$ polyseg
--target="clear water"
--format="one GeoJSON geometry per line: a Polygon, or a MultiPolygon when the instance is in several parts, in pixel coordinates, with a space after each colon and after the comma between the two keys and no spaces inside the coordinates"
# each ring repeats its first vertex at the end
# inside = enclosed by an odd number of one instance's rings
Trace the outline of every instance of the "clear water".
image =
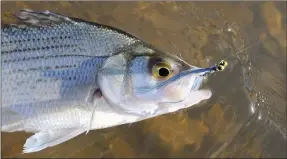
{"type": "Polygon", "coordinates": [[[101,130],[91,131],[86,135],[83,134],[69,141],[54,147],[33,154],[21,154],[22,147],[26,139],[30,134],[21,132],[11,133],[2,133],[1,150],[2,158],[17,157],[42,158],[58,157],[81,158],[108,157],[255,157],[287,157],[286,146],[286,2],[1,2],[1,13],[2,22],[9,23],[14,21],[8,16],[19,9],[26,8],[37,10],[49,10],[76,17],[117,27],[144,39],[160,49],[177,54],[192,65],[204,67],[214,64],[226,57],[234,55],[227,60],[229,64],[225,71],[210,76],[204,87],[210,88],[213,92],[213,97],[209,100],[191,108],[174,113],[161,116],[129,125],[125,125],[101,130]],[[236,55],[235,53],[251,45],[250,48],[236,55]]]}

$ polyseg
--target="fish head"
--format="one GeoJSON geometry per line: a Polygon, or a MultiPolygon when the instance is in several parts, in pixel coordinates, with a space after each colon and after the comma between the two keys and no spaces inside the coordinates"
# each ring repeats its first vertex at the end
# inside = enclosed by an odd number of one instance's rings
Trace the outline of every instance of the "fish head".
{"type": "Polygon", "coordinates": [[[176,111],[177,110],[191,106],[211,97],[211,90],[200,90],[203,78],[202,73],[207,70],[189,65],[184,61],[171,54],[161,52],[150,47],[142,45],[138,45],[129,50],[110,57],[106,60],[98,74],[98,83],[103,95],[106,99],[113,107],[122,111],[143,116],[146,118],[176,111]]]}

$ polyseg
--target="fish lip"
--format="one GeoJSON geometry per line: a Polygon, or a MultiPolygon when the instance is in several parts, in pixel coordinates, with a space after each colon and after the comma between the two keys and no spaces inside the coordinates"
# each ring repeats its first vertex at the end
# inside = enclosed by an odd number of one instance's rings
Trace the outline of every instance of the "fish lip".
{"type": "MultiPolygon", "coordinates": [[[[169,102],[162,102],[158,104],[178,104],[183,103],[184,105],[185,106],[181,108],[186,108],[190,106],[191,103],[186,102],[189,98],[191,94],[193,91],[198,91],[196,90],[190,89],[189,93],[182,99],[177,101],[169,102]]],[[[212,94],[212,92],[210,90],[206,89],[207,92],[208,90],[208,95],[206,95],[204,100],[206,100],[210,98],[211,98],[212,94]]],[[[194,105],[193,103],[192,105],[194,105]]]]}
{"type": "Polygon", "coordinates": [[[159,102],[162,104],[167,104],[176,103],[185,102],[187,100],[190,95],[192,91],[196,91],[199,90],[199,89],[202,85],[204,78],[203,76],[199,76],[195,78],[194,82],[189,91],[185,97],[177,101],[167,102],[159,102]]]}

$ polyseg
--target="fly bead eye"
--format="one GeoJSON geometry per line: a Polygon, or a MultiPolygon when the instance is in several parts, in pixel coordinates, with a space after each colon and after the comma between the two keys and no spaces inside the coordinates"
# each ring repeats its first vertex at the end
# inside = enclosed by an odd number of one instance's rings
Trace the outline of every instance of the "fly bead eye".
{"type": "Polygon", "coordinates": [[[228,64],[226,61],[222,60],[218,65],[217,70],[222,71],[223,71],[228,64]]]}
{"type": "Polygon", "coordinates": [[[221,71],[225,68],[224,67],[223,65],[219,65],[218,68],[219,71],[221,71]]]}

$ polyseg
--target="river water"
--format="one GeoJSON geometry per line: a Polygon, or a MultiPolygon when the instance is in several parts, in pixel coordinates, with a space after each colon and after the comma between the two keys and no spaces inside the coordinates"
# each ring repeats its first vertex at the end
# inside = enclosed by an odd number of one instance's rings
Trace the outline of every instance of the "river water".
{"type": "Polygon", "coordinates": [[[90,131],[87,135],[83,134],[64,143],[33,154],[21,154],[22,148],[25,141],[31,134],[21,132],[11,133],[2,133],[1,149],[2,157],[57,158],[134,157],[235,157],[287,157],[286,148],[286,2],[136,2],[63,2],[1,2],[1,13],[2,23],[12,23],[11,13],[24,8],[36,10],[48,10],[79,18],[112,26],[124,30],[141,38],[162,50],[174,53],[181,57],[189,63],[196,66],[206,67],[218,62],[226,57],[229,64],[225,71],[210,76],[204,87],[212,89],[213,95],[211,99],[187,109],[128,125],[124,125],[100,130],[90,131]],[[234,54],[239,51],[243,52],[234,54]]]}

